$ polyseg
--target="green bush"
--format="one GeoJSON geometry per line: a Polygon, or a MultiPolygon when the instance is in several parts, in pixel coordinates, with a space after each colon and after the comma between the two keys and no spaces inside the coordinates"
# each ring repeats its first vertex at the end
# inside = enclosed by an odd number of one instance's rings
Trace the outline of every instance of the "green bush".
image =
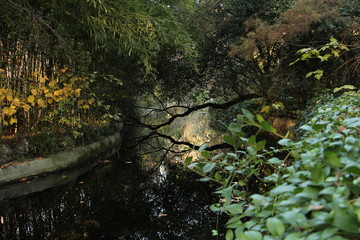
{"type": "Polygon", "coordinates": [[[262,117],[243,110],[243,114],[238,117],[238,121],[230,124],[229,129],[232,134],[223,139],[234,146],[234,151],[217,155],[211,158],[210,154],[202,148],[201,153],[204,160],[191,163],[189,158],[186,162],[189,167],[204,176],[203,180],[213,180],[221,183],[221,188],[217,192],[221,197],[220,202],[210,206],[213,211],[222,211],[229,215],[229,220],[226,225],[228,229],[225,239],[258,240],[275,240],[279,239],[292,240],[322,240],[360,239],[360,135],[360,92],[347,92],[337,97],[329,94],[315,101],[317,105],[310,108],[308,122],[300,127],[304,135],[298,140],[292,140],[278,134],[262,117]],[[266,147],[266,140],[256,140],[258,133],[248,138],[242,130],[243,126],[254,126],[263,131],[268,131],[281,137],[278,147],[266,147]],[[263,188],[254,191],[253,187],[259,188],[259,184],[254,184],[254,179],[262,184],[263,188]]]}

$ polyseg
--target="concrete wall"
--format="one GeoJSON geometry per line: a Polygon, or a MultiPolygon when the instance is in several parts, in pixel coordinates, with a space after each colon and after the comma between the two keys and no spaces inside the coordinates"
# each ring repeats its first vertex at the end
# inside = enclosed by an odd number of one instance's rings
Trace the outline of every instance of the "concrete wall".
{"type": "Polygon", "coordinates": [[[111,136],[105,137],[99,141],[88,145],[76,148],[70,151],[56,153],[43,158],[39,158],[31,159],[27,161],[23,162],[14,162],[7,166],[3,166],[0,170],[0,184],[6,183],[20,179],[52,172],[59,171],[79,165],[94,156],[103,152],[113,147],[121,142],[121,136],[119,132],[117,132],[111,136]]]}

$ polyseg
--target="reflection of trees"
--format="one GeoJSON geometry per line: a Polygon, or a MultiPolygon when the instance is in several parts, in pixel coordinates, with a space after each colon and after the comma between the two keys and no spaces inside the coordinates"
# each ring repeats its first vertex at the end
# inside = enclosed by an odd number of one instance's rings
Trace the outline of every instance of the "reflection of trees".
{"type": "Polygon", "coordinates": [[[0,202],[0,214],[1,218],[0,233],[0,239],[62,239],[83,239],[87,234],[89,239],[210,239],[210,234],[205,237],[200,237],[215,227],[216,216],[208,210],[207,204],[212,203],[211,199],[204,199],[212,191],[201,183],[195,185],[189,176],[171,171],[166,179],[162,184],[154,183],[157,175],[145,176],[134,164],[123,164],[117,163],[116,167],[110,168],[105,167],[94,171],[83,178],[84,185],[80,182],[73,182],[65,186],[44,192],[6,201],[0,202]],[[157,217],[161,213],[166,213],[167,217],[157,217]]]}

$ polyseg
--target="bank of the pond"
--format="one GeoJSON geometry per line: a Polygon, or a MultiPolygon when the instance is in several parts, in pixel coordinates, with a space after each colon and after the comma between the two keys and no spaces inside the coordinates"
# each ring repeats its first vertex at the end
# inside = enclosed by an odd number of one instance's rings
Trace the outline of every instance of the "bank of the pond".
{"type": "Polygon", "coordinates": [[[117,127],[118,131],[111,135],[107,136],[96,142],[83,146],[75,148],[73,150],[56,153],[45,157],[40,157],[31,159],[24,161],[18,162],[14,162],[1,166],[0,167],[0,184],[5,184],[17,180],[47,173],[55,172],[77,166],[85,162],[95,155],[100,154],[105,151],[121,143],[121,136],[119,131],[122,129],[122,125],[117,127]]]}

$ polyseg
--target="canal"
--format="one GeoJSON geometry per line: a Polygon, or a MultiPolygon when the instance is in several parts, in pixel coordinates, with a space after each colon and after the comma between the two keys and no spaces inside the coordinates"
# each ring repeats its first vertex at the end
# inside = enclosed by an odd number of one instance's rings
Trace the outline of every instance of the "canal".
{"type": "Polygon", "coordinates": [[[5,240],[21,239],[28,240],[48,240],[103,239],[110,240],[114,239],[169,240],[176,239],[193,240],[202,240],[217,239],[212,236],[211,230],[216,229],[218,222],[217,215],[209,210],[209,205],[217,201],[216,196],[211,193],[215,190],[208,184],[197,181],[198,177],[172,166],[164,164],[149,167],[140,164],[139,157],[124,151],[120,151],[107,158],[98,158],[94,160],[98,164],[89,171],[80,168],[35,179],[24,179],[20,182],[6,187],[0,194],[0,235],[0,239],[5,240]],[[50,181],[55,182],[54,186],[48,186],[50,181]],[[20,195],[32,191],[37,191],[26,195],[20,195]]]}

